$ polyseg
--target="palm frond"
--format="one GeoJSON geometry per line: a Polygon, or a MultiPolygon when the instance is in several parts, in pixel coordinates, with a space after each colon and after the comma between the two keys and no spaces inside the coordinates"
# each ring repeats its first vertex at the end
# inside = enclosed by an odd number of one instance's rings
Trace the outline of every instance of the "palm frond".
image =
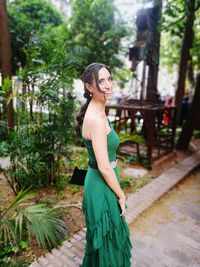
{"type": "Polygon", "coordinates": [[[6,244],[10,243],[11,240],[15,240],[14,241],[17,245],[17,240],[15,234],[15,232],[14,221],[10,220],[5,220],[1,223],[0,221],[0,237],[1,243],[2,241],[5,245],[6,244]]]}
{"type": "Polygon", "coordinates": [[[13,242],[17,245],[28,236],[29,241],[32,234],[35,234],[38,244],[43,248],[51,248],[60,244],[66,235],[66,227],[64,223],[60,218],[60,209],[48,207],[44,204],[39,203],[37,204],[31,204],[25,207],[20,204],[26,200],[28,200],[36,194],[27,190],[22,190],[11,203],[10,205],[0,212],[0,239],[5,245],[9,242],[13,242]]]}
{"type": "Polygon", "coordinates": [[[64,238],[66,234],[66,227],[61,219],[59,219],[59,210],[57,209],[49,208],[44,205],[46,204],[34,204],[19,211],[15,219],[18,230],[19,233],[22,234],[22,221],[26,222],[26,225],[28,225],[31,227],[27,227],[27,231],[31,234],[30,231],[32,231],[35,235],[38,243],[41,247],[45,248],[55,246],[59,244],[60,244],[60,240],[64,238]]]}
{"type": "Polygon", "coordinates": [[[24,190],[22,189],[18,194],[14,200],[4,209],[4,214],[13,208],[14,208],[18,207],[21,203],[26,201],[32,198],[37,194],[33,192],[32,192],[28,189],[24,190]]]}

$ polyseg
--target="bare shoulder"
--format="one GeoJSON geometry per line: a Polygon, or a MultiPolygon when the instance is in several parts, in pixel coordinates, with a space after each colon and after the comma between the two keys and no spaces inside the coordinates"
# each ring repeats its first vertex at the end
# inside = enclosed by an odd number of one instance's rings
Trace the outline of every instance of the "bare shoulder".
{"type": "Polygon", "coordinates": [[[88,118],[88,126],[91,131],[96,131],[94,132],[99,131],[105,131],[106,127],[105,128],[106,124],[105,126],[105,120],[103,116],[90,116],[92,117],[88,118]]]}
{"type": "Polygon", "coordinates": [[[103,135],[106,134],[106,129],[105,118],[102,116],[100,116],[95,114],[95,116],[93,115],[85,117],[84,121],[83,130],[83,131],[85,134],[89,139],[93,139],[94,137],[99,135],[99,134],[103,135]]]}
{"type": "Polygon", "coordinates": [[[99,125],[101,126],[105,126],[105,120],[103,116],[97,115],[99,116],[90,116],[90,118],[88,118],[88,121],[90,125],[94,127],[94,126],[98,127],[99,125]]]}

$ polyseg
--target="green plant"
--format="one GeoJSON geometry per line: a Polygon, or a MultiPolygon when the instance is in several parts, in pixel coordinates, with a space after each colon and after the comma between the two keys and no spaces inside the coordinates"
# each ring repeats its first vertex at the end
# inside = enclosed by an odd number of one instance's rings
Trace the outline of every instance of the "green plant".
{"type": "Polygon", "coordinates": [[[74,139],[74,130],[75,126],[74,119],[74,104],[75,100],[72,94],[72,87],[73,79],[76,71],[72,62],[72,58],[66,47],[60,41],[59,35],[55,29],[49,28],[48,34],[40,33],[32,39],[30,43],[24,51],[27,57],[27,64],[18,76],[20,80],[19,85],[20,88],[19,93],[14,96],[17,103],[22,103],[16,106],[16,120],[17,124],[14,130],[10,132],[8,140],[11,163],[10,170],[5,174],[14,192],[16,193],[23,188],[31,187],[36,188],[43,186],[55,184],[60,172],[59,160],[67,144],[71,143],[74,139]]]}
{"type": "Polygon", "coordinates": [[[120,141],[123,143],[124,142],[130,141],[141,145],[142,143],[143,145],[145,141],[144,139],[141,135],[137,134],[120,134],[119,137],[120,137],[120,141]]]}
{"type": "Polygon", "coordinates": [[[200,130],[194,130],[193,135],[195,138],[200,138],[200,130]]]}
{"type": "Polygon", "coordinates": [[[27,250],[29,249],[29,245],[28,242],[22,241],[19,244],[19,246],[6,245],[0,246],[0,266],[3,267],[25,267],[29,266],[30,263],[29,260],[24,261],[21,260],[16,258],[15,255],[22,250],[27,250]]]}
{"type": "Polygon", "coordinates": [[[61,175],[57,177],[56,184],[56,188],[58,192],[60,192],[64,190],[68,183],[68,177],[66,175],[62,174],[61,175]]]}
{"type": "Polygon", "coordinates": [[[0,266],[3,267],[28,267],[30,264],[31,263],[30,260],[24,260],[26,261],[19,259],[13,258],[8,255],[7,257],[7,255],[5,256],[0,258],[0,266]]]}
{"type": "Polygon", "coordinates": [[[22,243],[22,241],[30,241],[32,235],[34,234],[38,243],[40,247],[45,248],[51,248],[61,243],[64,238],[66,234],[66,228],[63,222],[60,218],[60,210],[58,209],[49,207],[44,204],[39,203],[35,204],[31,204],[27,202],[35,196],[35,193],[31,192],[27,190],[21,190],[14,200],[6,207],[0,210],[0,248],[11,245],[13,250],[14,248],[19,249],[27,243],[22,243]]]}
{"type": "Polygon", "coordinates": [[[8,154],[9,149],[8,145],[6,141],[2,141],[1,143],[0,141],[0,156],[7,156],[8,154]]]}
{"type": "Polygon", "coordinates": [[[131,179],[127,177],[125,178],[121,180],[120,179],[120,184],[123,189],[129,187],[131,187],[131,179]]]}
{"type": "Polygon", "coordinates": [[[127,158],[127,163],[134,163],[138,162],[138,156],[137,155],[133,155],[127,158]]]}
{"type": "Polygon", "coordinates": [[[127,162],[130,163],[137,163],[137,162],[141,164],[143,166],[149,170],[153,169],[152,168],[151,164],[147,155],[146,154],[142,154],[142,152],[139,156],[135,155],[133,155],[129,157],[128,156],[127,162]]]}

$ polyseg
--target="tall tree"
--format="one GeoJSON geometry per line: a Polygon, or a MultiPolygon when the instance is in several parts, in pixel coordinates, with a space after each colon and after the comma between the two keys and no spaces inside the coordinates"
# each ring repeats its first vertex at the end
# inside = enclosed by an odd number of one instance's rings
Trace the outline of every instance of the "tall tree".
{"type": "Polygon", "coordinates": [[[13,0],[8,4],[9,24],[11,37],[12,59],[12,65],[13,73],[16,73],[20,66],[23,68],[26,64],[27,60],[25,53],[25,49],[28,45],[30,39],[34,38],[35,34],[39,32],[44,32],[46,27],[50,25],[51,26],[55,26],[59,25],[63,22],[61,14],[59,13],[49,1],[45,0],[13,0]]]}
{"type": "Polygon", "coordinates": [[[186,77],[187,73],[188,61],[190,58],[190,49],[192,48],[194,36],[193,25],[194,27],[195,13],[195,0],[189,0],[191,1],[186,1],[187,9],[187,15],[185,29],[182,44],[180,60],[179,65],[178,81],[176,94],[175,99],[175,103],[177,107],[177,120],[179,121],[181,109],[181,102],[185,92],[185,85],[186,77]]]}
{"type": "Polygon", "coordinates": [[[66,39],[67,46],[76,47],[76,53],[80,55],[80,64],[79,73],[82,73],[86,65],[90,64],[89,63],[97,61],[102,62],[108,65],[113,69],[117,67],[122,67],[122,63],[118,56],[121,46],[121,38],[127,35],[126,29],[122,21],[117,21],[115,15],[116,8],[115,8],[113,0],[100,0],[96,1],[90,0],[71,0],[73,10],[71,19],[68,22],[68,30],[69,34],[68,39],[66,39]]]}
{"type": "Polygon", "coordinates": [[[189,112],[184,125],[181,133],[178,140],[177,145],[177,149],[185,150],[187,149],[190,142],[191,138],[193,134],[194,129],[199,125],[200,125],[200,73],[197,77],[195,91],[189,112]]]}
{"type": "MultiPolygon", "coordinates": [[[[176,73],[180,62],[180,57],[186,25],[188,17],[188,1],[181,0],[175,1],[171,0],[167,0],[165,3],[162,16],[162,21],[161,28],[162,32],[161,49],[161,66],[167,69],[169,73],[176,73]]],[[[200,9],[198,9],[199,4],[199,0],[196,0],[195,15],[195,19],[193,27],[194,35],[193,44],[191,49],[190,49],[187,72],[187,77],[189,82],[189,86],[184,90],[190,91],[194,89],[194,79],[195,73],[198,73],[200,69],[199,60],[200,62],[200,52],[199,48],[200,42],[200,34],[199,30],[200,24],[200,9]]]]}
{"type": "Polygon", "coordinates": [[[147,97],[146,95],[147,100],[154,101],[155,103],[158,99],[158,92],[157,88],[158,72],[159,65],[160,49],[160,34],[161,34],[159,30],[158,24],[160,21],[162,9],[162,0],[157,0],[155,1],[154,2],[155,14],[157,13],[153,19],[154,21],[154,29],[151,29],[154,36],[153,41],[153,46],[151,43],[150,49],[151,59],[149,63],[149,67],[147,83],[147,97]]]}
{"type": "Polygon", "coordinates": [[[0,40],[1,64],[2,82],[2,86],[6,91],[8,100],[6,104],[7,117],[8,125],[9,129],[12,129],[14,126],[14,118],[13,103],[11,95],[12,95],[12,84],[7,82],[10,80],[10,82],[12,78],[11,65],[11,54],[10,39],[8,23],[8,17],[6,5],[6,0],[0,0],[0,40]],[[6,87],[6,83],[9,84],[9,88],[4,88],[6,87]]]}

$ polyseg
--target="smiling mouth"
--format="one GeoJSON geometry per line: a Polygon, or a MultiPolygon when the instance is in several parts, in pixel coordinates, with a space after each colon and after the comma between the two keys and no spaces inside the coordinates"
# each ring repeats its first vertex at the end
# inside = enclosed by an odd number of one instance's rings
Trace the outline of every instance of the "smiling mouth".
{"type": "Polygon", "coordinates": [[[111,95],[113,93],[111,92],[105,92],[105,95],[111,95]]]}

